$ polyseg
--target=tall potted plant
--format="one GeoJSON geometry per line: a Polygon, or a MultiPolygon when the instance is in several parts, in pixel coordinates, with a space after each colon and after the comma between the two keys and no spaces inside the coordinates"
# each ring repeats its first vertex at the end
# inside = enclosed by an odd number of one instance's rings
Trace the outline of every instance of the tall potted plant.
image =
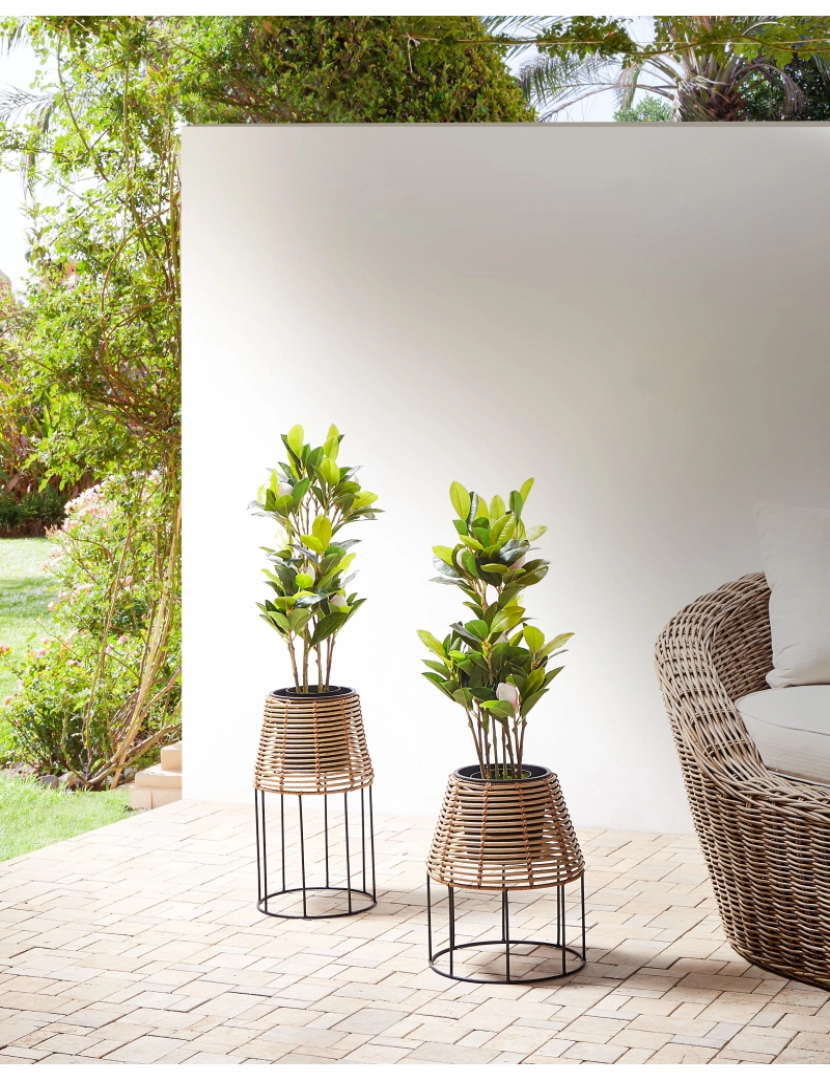
{"type": "Polygon", "coordinates": [[[363,489],[356,478],[357,468],[337,463],[343,435],[332,424],[322,445],[313,447],[305,441],[304,429],[298,425],[281,437],[287,453],[249,507],[257,514],[275,521],[278,547],[265,549],[270,565],[263,571],[274,595],[258,605],[261,616],[286,644],[294,685],[277,689],[268,694],[258,768],[293,773],[333,774],[365,771],[368,761],[357,694],[352,688],[331,683],[332,663],[337,637],[365,600],[347,588],[354,575],[350,573],[356,540],[341,535],[347,526],[377,517],[376,495],[363,489]]]}
{"type": "Polygon", "coordinates": [[[417,633],[431,653],[424,676],[464,712],[475,747],[477,763],[459,769],[450,777],[447,798],[431,856],[431,875],[446,881],[448,851],[461,858],[478,859],[480,879],[483,865],[522,861],[546,848],[546,823],[556,823],[550,800],[560,798],[555,776],[546,768],[525,763],[525,734],[529,715],[563,667],[550,665],[573,634],[562,633],[549,640],[533,623],[523,604],[522,593],[546,577],[549,561],[531,557],[532,542],[546,531],[544,526],[527,529],[521,517],[533,483],[531,478],[505,500],[496,494],[490,502],[454,481],[449,492],[455,515],[456,544],[433,548],[438,583],[459,588],[472,617],[452,623],[443,640],[423,629],[417,633]],[[451,834],[458,829],[466,839],[461,845],[451,834]]]}

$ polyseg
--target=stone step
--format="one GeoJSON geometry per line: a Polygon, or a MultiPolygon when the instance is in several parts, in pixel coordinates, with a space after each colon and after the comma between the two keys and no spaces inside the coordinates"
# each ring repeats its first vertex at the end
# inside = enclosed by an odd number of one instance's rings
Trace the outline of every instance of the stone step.
{"type": "Polygon", "coordinates": [[[151,810],[181,799],[181,788],[157,788],[141,786],[134,783],[128,786],[130,798],[130,805],[133,810],[151,810]]]}
{"type": "Polygon", "coordinates": [[[163,747],[161,751],[161,767],[166,771],[176,771],[181,772],[182,768],[182,741],[163,747]]]}
{"type": "Polygon", "coordinates": [[[182,788],[182,775],[180,771],[166,770],[159,764],[141,771],[136,775],[135,782],[137,786],[164,789],[182,788]]]}

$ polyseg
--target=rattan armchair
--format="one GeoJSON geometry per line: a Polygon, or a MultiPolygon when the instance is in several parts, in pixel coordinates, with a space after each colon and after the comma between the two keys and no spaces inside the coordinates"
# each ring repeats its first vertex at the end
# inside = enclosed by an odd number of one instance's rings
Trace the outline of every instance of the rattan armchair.
{"type": "Polygon", "coordinates": [[[706,860],[727,938],[733,947],[750,962],[792,978],[830,989],[830,787],[784,777],[765,768],[733,702],[742,695],[767,688],[765,678],[772,666],[768,587],[763,574],[751,574],[698,599],[672,619],[659,637],[656,648],[658,677],[675,739],[695,827],[706,860]]]}

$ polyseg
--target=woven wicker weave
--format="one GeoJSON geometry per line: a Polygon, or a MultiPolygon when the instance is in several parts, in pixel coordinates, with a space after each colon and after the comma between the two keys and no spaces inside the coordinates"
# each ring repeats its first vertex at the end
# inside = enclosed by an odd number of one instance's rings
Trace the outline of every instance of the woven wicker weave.
{"type": "Polygon", "coordinates": [[[658,675],[680,759],[695,826],[705,856],[726,934],[733,947],[747,960],[792,978],[830,989],[830,788],[781,776],[765,768],[733,702],[742,695],[767,688],[765,678],[772,666],[769,614],[769,590],[763,574],[751,574],[699,599],[673,618],[659,638],[656,649],[658,675]]]}
{"type": "Polygon", "coordinates": [[[435,881],[449,886],[480,890],[541,889],[577,880],[584,871],[583,857],[556,776],[545,769],[527,767],[541,775],[519,781],[484,781],[463,776],[460,771],[450,776],[427,863],[428,874],[435,881]]]}
{"type": "Polygon", "coordinates": [[[339,688],[343,692],[320,695],[283,696],[284,692],[267,695],[253,786],[258,790],[295,794],[333,794],[369,787],[373,780],[373,770],[366,743],[358,693],[347,688],[339,688]]]}

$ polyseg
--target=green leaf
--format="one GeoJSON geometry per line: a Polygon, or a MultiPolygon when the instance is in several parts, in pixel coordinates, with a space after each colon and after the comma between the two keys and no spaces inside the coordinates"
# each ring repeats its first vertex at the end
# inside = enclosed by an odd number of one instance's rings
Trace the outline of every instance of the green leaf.
{"type": "Polygon", "coordinates": [[[476,619],[464,624],[467,631],[480,641],[486,640],[490,632],[490,628],[484,620],[476,619]]]}
{"type": "Polygon", "coordinates": [[[543,696],[548,692],[546,688],[543,688],[522,702],[520,708],[520,712],[522,716],[526,717],[529,712],[541,698],[543,696]]]}
{"type": "Polygon", "coordinates": [[[478,503],[476,509],[476,519],[481,518],[489,523],[490,519],[490,512],[486,500],[482,497],[478,495],[478,503]]]}
{"type": "Polygon", "coordinates": [[[522,495],[517,491],[512,491],[510,494],[510,508],[517,522],[520,520],[524,501],[522,495]]]}
{"type": "Polygon", "coordinates": [[[523,632],[524,639],[530,651],[534,654],[540,650],[545,643],[544,634],[540,629],[532,626],[525,626],[523,632]]]}
{"type": "Polygon", "coordinates": [[[492,633],[499,633],[513,628],[520,622],[523,616],[523,609],[517,608],[511,608],[502,611],[497,614],[493,620],[491,627],[492,633]]]}
{"type": "Polygon", "coordinates": [[[482,707],[487,709],[493,715],[501,719],[505,719],[514,715],[513,707],[507,702],[494,699],[482,703],[482,707]]]}
{"type": "Polygon", "coordinates": [[[501,576],[508,572],[508,567],[499,563],[488,563],[482,565],[481,569],[487,573],[494,574],[501,576]]]}
{"type": "Polygon", "coordinates": [[[352,509],[362,509],[372,504],[377,501],[378,496],[370,491],[362,491],[355,495],[352,506],[352,509]]]}
{"type": "Polygon", "coordinates": [[[440,641],[427,631],[420,629],[417,633],[419,638],[423,644],[442,659],[446,659],[446,653],[443,646],[440,641]]]}
{"type": "Polygon", "coordinates": [[[290,430],[285,438],[289,448],[297,458],[302,458],[304,442],[304,428],[300,425],[294,425],[290,430]]]}
{"type": "Polygon", "coordinates": [[[304,546],[318,554],[323,554],[325,550],[321,540],[316,536],[312,534],[305,534],[300,537],[300,539],[304,546]]]}
{"type": "Polygon", "coordinates": [[[339,613],[333,613],[325,616],[319,621],[311,638],[311,645],[315,646],[328,638],[339,630],[342,625],[346,620],[347,616],[339,613]]]}
{"type": "Polygon", "coordinates": [[[524,681],[521,697],[523,701],[530,698],[545,685],[545,672],[543,668],[537,668],[529,673],[524,681]]]}
{"type": "Polygon", "coordinates": [[[291,512],[294,508],[294,500],[292,495],[285,495],[275,499],[274,506],[275,511],[281,516],[285,516],[291,512]]]}
{"type": "Polygon", "coordinates": [[[450,488],[450,496],[453,507],[459,519],[466,521],[470,511],[471,505],[471,497],[469,492],[458,481],[453,481],[450,488]]]}
{"type": "Polygon", "coordinates": [[[446,688],[444,679],[438,674],[434,672],[421,672],[422,676],[428,680],[437,687],[452,700],[454,695],[446,688]]]}
{"type": "Polygon", "coordinates": [[[456,569],[453,559],[453,549],[445,546],[436,546],[432,548],[433,552],[441,561],[454,569],[456,569]]]}
{"type": "Polygon", "coordinates": [[[530,542],[534,541],[538,539],[547,532],[547,526],[533,526],[527,532],[527,537],[530,542]]]}
{"type": "Polygon", "coordinates": [[[492,545],[498,545],[506,543],[511,536],[513,520],[512,515],[506,514],[493,521],[491,525],[490,536],[492,545]]]}
{"type": "Polygon", "coordinates": [[[291,630],[295,633],[300,633],[308,623],[312,616],[312,612],[307,609],[300,609],[292,612],[288,617],[288,622],[291,630]]]}
{"type": "Polygon", "coordinates": [[[292,498],[293,504],[293,509],[298,509],[302,501],[309,489],[311,483],[310,478],[306,477],[294,486],[292,498]]]}
{"type": "Polygon", "coordinates": [[[549,642],[546,645],[542,651],[542,656],[548,656],[553,652],[561,647],[574,636],[573,633],[564,633],[557,636],[549,642]]]}
{"type": "Polygon", "coordinates": [[[421,662],[430,669],[440,674],[445,679],[449,679],[451,676],[451,672],[445,665],[438,662],[426,659],[423,659],[421,662]]]}
{"type": "Polygon", "coordinates": [[[519,492],[524,504],[527,500],[528,496],[534,484],[534,478],[530,478],[522,484],[519,492]]]}
{"type": "Polygon", "coordinates": [[[298,591],[303,590],[310,589],[314,583],[314,578],[307,574],[301,572],[296,575],[295,582],[295,586],[298,591]]]}
{"type": "Polygon", "coordinates": [[[452,696],[454,700],[463,706],[468,709],[472,706],[472,696],[468,688],[458,688],[453,692],[452,696]]]}
{"type": "Polygon", "coordinates": [[[330,457],[324,457],[317,468],[318,473],[329,486],[334,486],[339,482],[340,476],[340,471],[335,461],[330,457]]]}
{"type": "Polygon", "coordinates": [[[506,508],[503,499],[496,494],[491,501],[490,506],[490,515],[491,521],[496,521],[504,516],[506,508]]]}
{"type": "Polygon", "coordinates": [[[331,520],[325,515],[319,515],[314,521],[312,525],[312,533],[319,540],[322,545],[322,551],[326,550],[331,542],[332,530],[331,520]]]}

